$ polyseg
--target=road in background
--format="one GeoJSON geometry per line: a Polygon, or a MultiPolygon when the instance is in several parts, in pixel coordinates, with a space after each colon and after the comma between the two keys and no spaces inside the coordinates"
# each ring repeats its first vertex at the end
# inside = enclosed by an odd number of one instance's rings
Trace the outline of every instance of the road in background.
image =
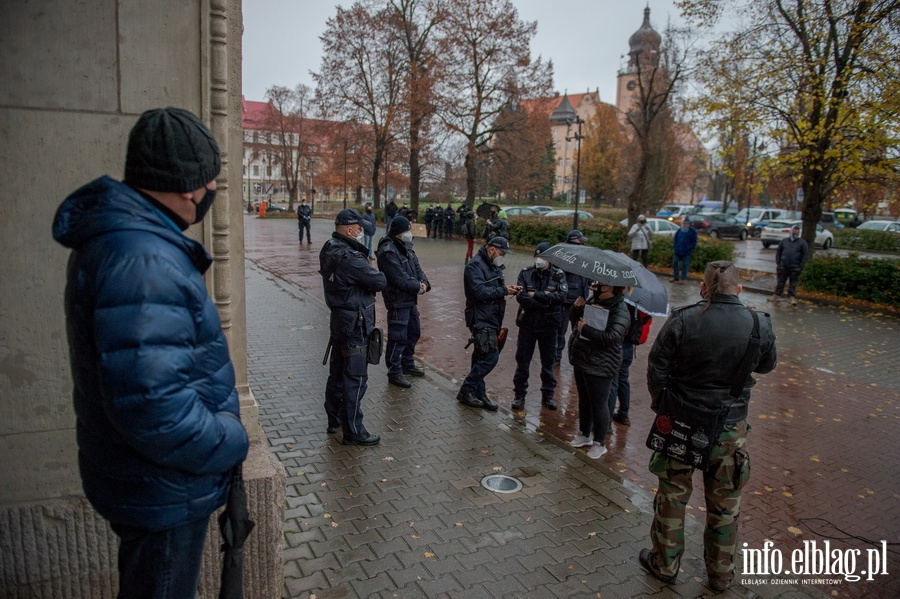
{"type": "MultiPolygon", "coordinates": [[[[741,518],[742,540],[757,549],[770,539],[786,554],[806,540],[840,539],[850,535],[873,541],[900,539],[900,523],[896,518],[900,496],[894,485],[900,474],[900,450],[895,442],[900,394],[900,322],[894,318],[801,302],[796,306],[766,303],[766,295],[746,291],[741,297],[745,303],[771,313],[778,340],[779,365],[773,373],[759,377],[750,408],[752,475],[746,488],[741,518]]],[[[468,371],[471,350],[463,349],[468,335],[463,323],[464,301],[462,279],[465,245],[462,241],[416,239],[415,249],[434,289],[420,299],[423,335],[417,356],[452,379],[461,380],[468,371]]],[[[313,220],[313,245],[298,244],[296,223],[283,219],[259,219],[250,215],[244,219],[247,257],[269,272],[320,295],[321,279],[317,273],[319,249],[334,228],[329,220],[313,220]]],[[[632,369],[631,427],[615,426],[602,465],[633,486],[638,503],[652,494],[656,481],[645,468],[651,452],[643,445],[652,420],[645,380],[647,352],[664,319],[655,318],[649,343],[639,347],[632,369]]],[[[574,435],[577,418],[577,398],[571,368],[565,359],[558,372],[557,411],[540,410],[538,367],[535,357],[524,423],[566,442],[574,435]]],[[[487,380],[490,395],[506,410],[511,403],[516,333],[513,305],[507,309],[505,326],[510,327],[510,339],[497,367],[487,380]]],[[[900,558],[891,550],[888,576],[874,583],[847,585],[826,589],[835,597],[900,597],[900,558]]],[[[671,305],[684,305],[700,299],[697,283],[669,284],[671,305]]],[[[518,250],[506,259],[509,280],[533,260],[529,250],[518,250]]],[[[773,255],[775,250],[763,250],[758,240],[748,240],[739,262],[773,255]]],[[[832,546],[865,550],[871,546],[860,540],[832,541],[832,546]]],[[[688,509],[702,520],[703,501],[698,490],[688,509]]],[[[379,323],[385,323],[383,305],[379,300],[379,323]]],[[[324,348],[297,348],[301,351],[324,352],[324,348]]]]}

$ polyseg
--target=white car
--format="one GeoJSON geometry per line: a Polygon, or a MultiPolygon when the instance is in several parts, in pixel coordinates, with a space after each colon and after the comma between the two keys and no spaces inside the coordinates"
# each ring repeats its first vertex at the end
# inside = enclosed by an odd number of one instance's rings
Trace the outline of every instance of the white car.
{"type": "Polygon", "coordinates": [[[874,220],[861,223],[856,229],[864,230],[887,231],[894,232],[900,232],[900,221],[874,220]]]}
{"type": "Polygon", "coordinates": [[[519,206],[512,206],[508,207],[501,207],[501,210],[505,212],[508,217],[515,216],[540,216],[539,212],[529,207],[519,206]]]}
{"type": "MultiPolygon", "coordinates": [[[[772,221],[762,228],[760,237],[763,247],[768,248],[773,245],[777,245],[782,239],[790,235],[792,227],[796,224],[802,226],[802,221],[798,220],[792,220],[790,221],[772,221]]],[[[815,245],[827,250],[833,245],[833,236],[832,232],[817,224],[816,228],[815,245]]]]}
{"type": "MultiPolygon", "coordinates": [[[[653,217],[647,219],[647,224],[654,236],[667,237],[673,237],[681,226],[662,218],[651,218],[653,217]]],[[[622,226],[627,227],[628,223],[627,219],[622,219],[619,224],[622,226]]]]}
{"type": "MultiPolygon", "coordinates": [[[[574,217],[575,210],[552,210],[544,214],[545,217],[566,217],[570,218],[574,217]]],[[[592,219],[593,215],[585,211],[578,210],[578,216],[579,220],[592,219]]]]}
{"type": "Polygon", "coordinates": [[[536,205],[534,206],[530,206],[530,208],[538,212],[542,215],[546,215],[549,211],[550,212],[554,210],[554,208],[548,206],[536,205]]]}

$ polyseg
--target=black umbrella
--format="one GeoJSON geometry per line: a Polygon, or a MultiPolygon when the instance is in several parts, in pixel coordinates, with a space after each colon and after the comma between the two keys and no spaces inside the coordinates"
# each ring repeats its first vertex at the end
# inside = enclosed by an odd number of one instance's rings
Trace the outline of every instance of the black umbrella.
{"type": "Polygon", "coordinates": [[[633,289],[632,293],[625,297],[625,301],[653,316],[668,316],[668,295],[666,287],[655,274],[641,264],[622,253],[617,252],[615,256],[632,265],[641,287],[633,289]]]}
{"type": "Polygon", "coordinates": [[[221,549],[224,553],[219,599],[243,599],[243,549],[244,543],[255,525],[249,518],[249,513],[245,488],[242,476],[242,465],[238,464],[234,470],[232,482],[225,510],[218,519],[223,541],[221,549]]]}
{"type": "Polygon", "coordinates": [[[476,210],[476,215],[482,219],[486,219],[490,218],[491,214],[491,209],[496,209],[499,213],[500,207],[499,205],[487,202],[483,202],[476,210]]]}
{"type": "Polygon", "coordinates": [[[633,266],[620,259],[615,252],[598,248],[591,246],[562,243],[552,246],[539,255],[564,271],[583,276],[591,280],[601,282],[607,285],[641,287],[633,266]]]}

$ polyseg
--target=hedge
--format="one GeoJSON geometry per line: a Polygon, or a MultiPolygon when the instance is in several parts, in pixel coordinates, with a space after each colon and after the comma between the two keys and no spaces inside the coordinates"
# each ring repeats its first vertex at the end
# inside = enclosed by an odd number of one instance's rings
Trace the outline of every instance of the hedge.
{"type": "Polygon", "coordinates": [[[834,231],[834,245],[839,248],[866,251],[879,251],[900,254],[900,234],[888,231],[880,231],[846,228],[834,231]]]}
{"type": "MultiPolygon", "coordinates": [[[[516,217],[510,220],[510,243],[532,248],[542,241],[548,241],[555,244],[566,240],[566,236],[571,227],[571,220],[540,217],[516,217]]],[[[587,243],[596,247],[618,251],[630,255],[630,241],[627,237],[627,230],[616,222],[598,218],[579,221],[579,230],[589,239],[587,243]]],[[[706,264],[712,261],[733,259],[734,247],[730,242],[701,236],[692,258],[691,265],[694,272],[702,272],[706,264]]],[[[671,270],[674,255],[672,243],[674,237],[655,237],[648,257],[648,264],[671,270]]]]}
{"type": "Polygon", "coordinates": [[[852,253],[849,257],[829,256],[816,256],[806,264],[800,278],[800,284],[804,290],[820,292],[841,297],[847,297],[900,307],[900,259],[886,258],[864,258],[852,253]]]}

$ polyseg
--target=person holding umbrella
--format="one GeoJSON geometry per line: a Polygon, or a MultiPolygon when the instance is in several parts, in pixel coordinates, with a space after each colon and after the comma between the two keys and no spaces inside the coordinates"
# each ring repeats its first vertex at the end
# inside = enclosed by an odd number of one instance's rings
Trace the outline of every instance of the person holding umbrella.
{"type": "Polygon", "coordinates": [[[587,303],[580,297],[573,307],[572,315],[576,322],[576,332],[569,340],[569,360],[573,366],[579,401],[579,432],[569,444],[575,448],[589,447],[587,454],[589,458],[598,459],[606,453],[605,438],[610,427],[609,398],[612,381],[617,376],[622,360],[622,343],[630,324],[630,316],[624,301],[626,287],[609,285],[603,282],[595,282],[591,287],[593,294],[587,303]],[[600,308],[607,311],[605,326],[601,329],[587,324],[585,310],[596,310],[600,308]]]}

